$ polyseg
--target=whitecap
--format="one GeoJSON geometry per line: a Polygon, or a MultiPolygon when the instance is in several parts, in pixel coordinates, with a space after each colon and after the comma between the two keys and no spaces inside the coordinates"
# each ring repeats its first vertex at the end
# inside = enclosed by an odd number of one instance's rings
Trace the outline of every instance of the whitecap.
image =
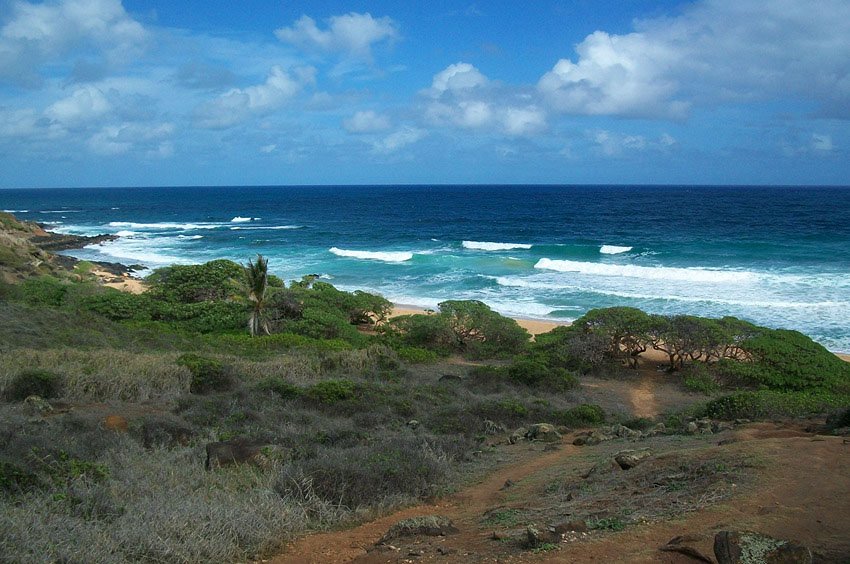
{"type": "Polygon", "coordinates": [[[240,226],[230,227],[230,230],[285,230],[300,229],[304,226],[296,225],[279,225],[277,226],[258,226],[246,227],[240,226]]]}
{"type": "Polygon", "coordinates": [[[375,251],[362,251],[341,249],[336,247],[333,247],[328,250],[333,254],[343,257],[354,258],[369,260],[377,260],[387,262],[403,262],[413,259],[413,253],[408,251],[391,251],[387,252],[375,251]]]}
{"type": "Polygon", "coordinates": [[[630,246],[625,246],[609,245],[605,244],[600,247],[599,252],[602,254],[618,254],[625,253],[630,251],[634,248],[630,246]]]}
{"type": "Polygon", "coordinates": [[[120,237],[131,237],[138,234],[137,233],[136,231],[125,230],[121,230],[114,234],[120,237]]]}
{"type": "Polygon", "coordinates": [[[489,242],[467,241],[462,241],[462,246],[467,249],[473,250],[498,251],[520,249],[531,249],[533,245],[527,244],[511,243],[489,242]]]}
{"type": "Polygon", "coordinates": [[[231,219],[232,224],[233,223],[242,223],[246,222],[257,221],[261,219],[262,218],[253,217],[255,218],[249,217],[245,217],[237,216],[231,219]]]}
{"type": "Polygon", "coordinates": [[[31,210],[25,209],[16,210],[12,209],[4,209],[3,212],[8,213],[27,213],[31,210]]]}
{"type": "Polygon", "coordinates": [[[189,223],[167,222],[158,222],[150,223],[114,221],[107,223],[109,227],[149,230],[184,230],[211,229],[215,229],[221,226],[221,223],[209,222],[189,223]]]}
{"type": "Polygon", "coordinates": [[[201,235],[177,235],[176,239],[187,240],[194,240],[201,239],[205,236],[201,235]]]}
{"type": "Polygon", "coordinates": [[[721,282],[749,282],[757,279],[757,275],[751,272],[741,271],[719,270],[700,268],[654,267],[631,265],[617,265],[566,260],[554,260],[542,257],[533,267],[537,269],[550,270],[561,272],[572,272],[586,275],[635,278],[655,280],[669,280],[716,283],[721,282]]]}

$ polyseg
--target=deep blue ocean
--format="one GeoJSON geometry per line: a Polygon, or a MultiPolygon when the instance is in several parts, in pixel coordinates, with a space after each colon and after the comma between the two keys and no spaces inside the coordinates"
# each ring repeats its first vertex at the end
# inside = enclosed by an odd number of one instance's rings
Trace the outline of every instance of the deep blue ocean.
{"type": "Polygon", "coordinates": [[[270,258],[270,270],[287,280],[318,273],[342,289],[376,291],[397,303],[431,307],[446,299],[480,299],[504,314],[545,319],[570,320],[595,307],[628,305],[656,313],[713,316],[734,315],[766,326],[799,329],[835,351],[850,352],[850,187],[526,186],[330,186],[322,187],[256,187],[0,190],[0,208],[66,233],[85,234],[114,233],[118,240],[67,253],[80,258],[157,266],[229,258],[243,263],[260,253],[270,258]]]}

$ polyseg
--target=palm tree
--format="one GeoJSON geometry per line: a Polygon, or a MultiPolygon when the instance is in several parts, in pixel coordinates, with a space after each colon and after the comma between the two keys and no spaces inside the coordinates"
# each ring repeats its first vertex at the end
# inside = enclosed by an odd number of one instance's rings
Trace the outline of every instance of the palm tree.
{"type": "Polygon", "coordinates": [[[245,285],[247,292],[247,297],[251,305],[251,312],[248,321],[248,328],[252,337],[258,335],[261,331],[266,334],[270,334],[267,322],[264,315],[266,291],[268,286],[268,260],[258,253],[256,262],[249,261],[248,264],[243,266],[245,275],[245,285]]]}

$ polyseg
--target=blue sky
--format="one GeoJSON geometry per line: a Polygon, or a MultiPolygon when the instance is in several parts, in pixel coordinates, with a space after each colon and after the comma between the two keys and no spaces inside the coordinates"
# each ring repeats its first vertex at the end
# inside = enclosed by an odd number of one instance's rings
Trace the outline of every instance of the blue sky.
{"type": "Polygon", "coordinates": [[[845,0],[707,0],[692,2],[617,0],[448,2],[343,2],[75,0],[0,2],[0,187],[291,184],[545,183],[850,184],[850,3],[845,0]]]}

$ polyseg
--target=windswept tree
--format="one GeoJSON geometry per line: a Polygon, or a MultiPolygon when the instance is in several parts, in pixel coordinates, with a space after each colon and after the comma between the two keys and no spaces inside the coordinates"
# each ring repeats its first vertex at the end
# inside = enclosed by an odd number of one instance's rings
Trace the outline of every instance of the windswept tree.
{"type": "Polygon", "coordinates": [[[266,334],[270,333],[267,321],[265,318],[266,296],[269,281],[268,276],[268,260],[258,253],[256,261],[250,261],[243,267],[244,273],[244,280],[248,299],[250,303],[251,309],[248,321],[248,326],[251,336],[255,336],[262,332],[266,334]]]}

